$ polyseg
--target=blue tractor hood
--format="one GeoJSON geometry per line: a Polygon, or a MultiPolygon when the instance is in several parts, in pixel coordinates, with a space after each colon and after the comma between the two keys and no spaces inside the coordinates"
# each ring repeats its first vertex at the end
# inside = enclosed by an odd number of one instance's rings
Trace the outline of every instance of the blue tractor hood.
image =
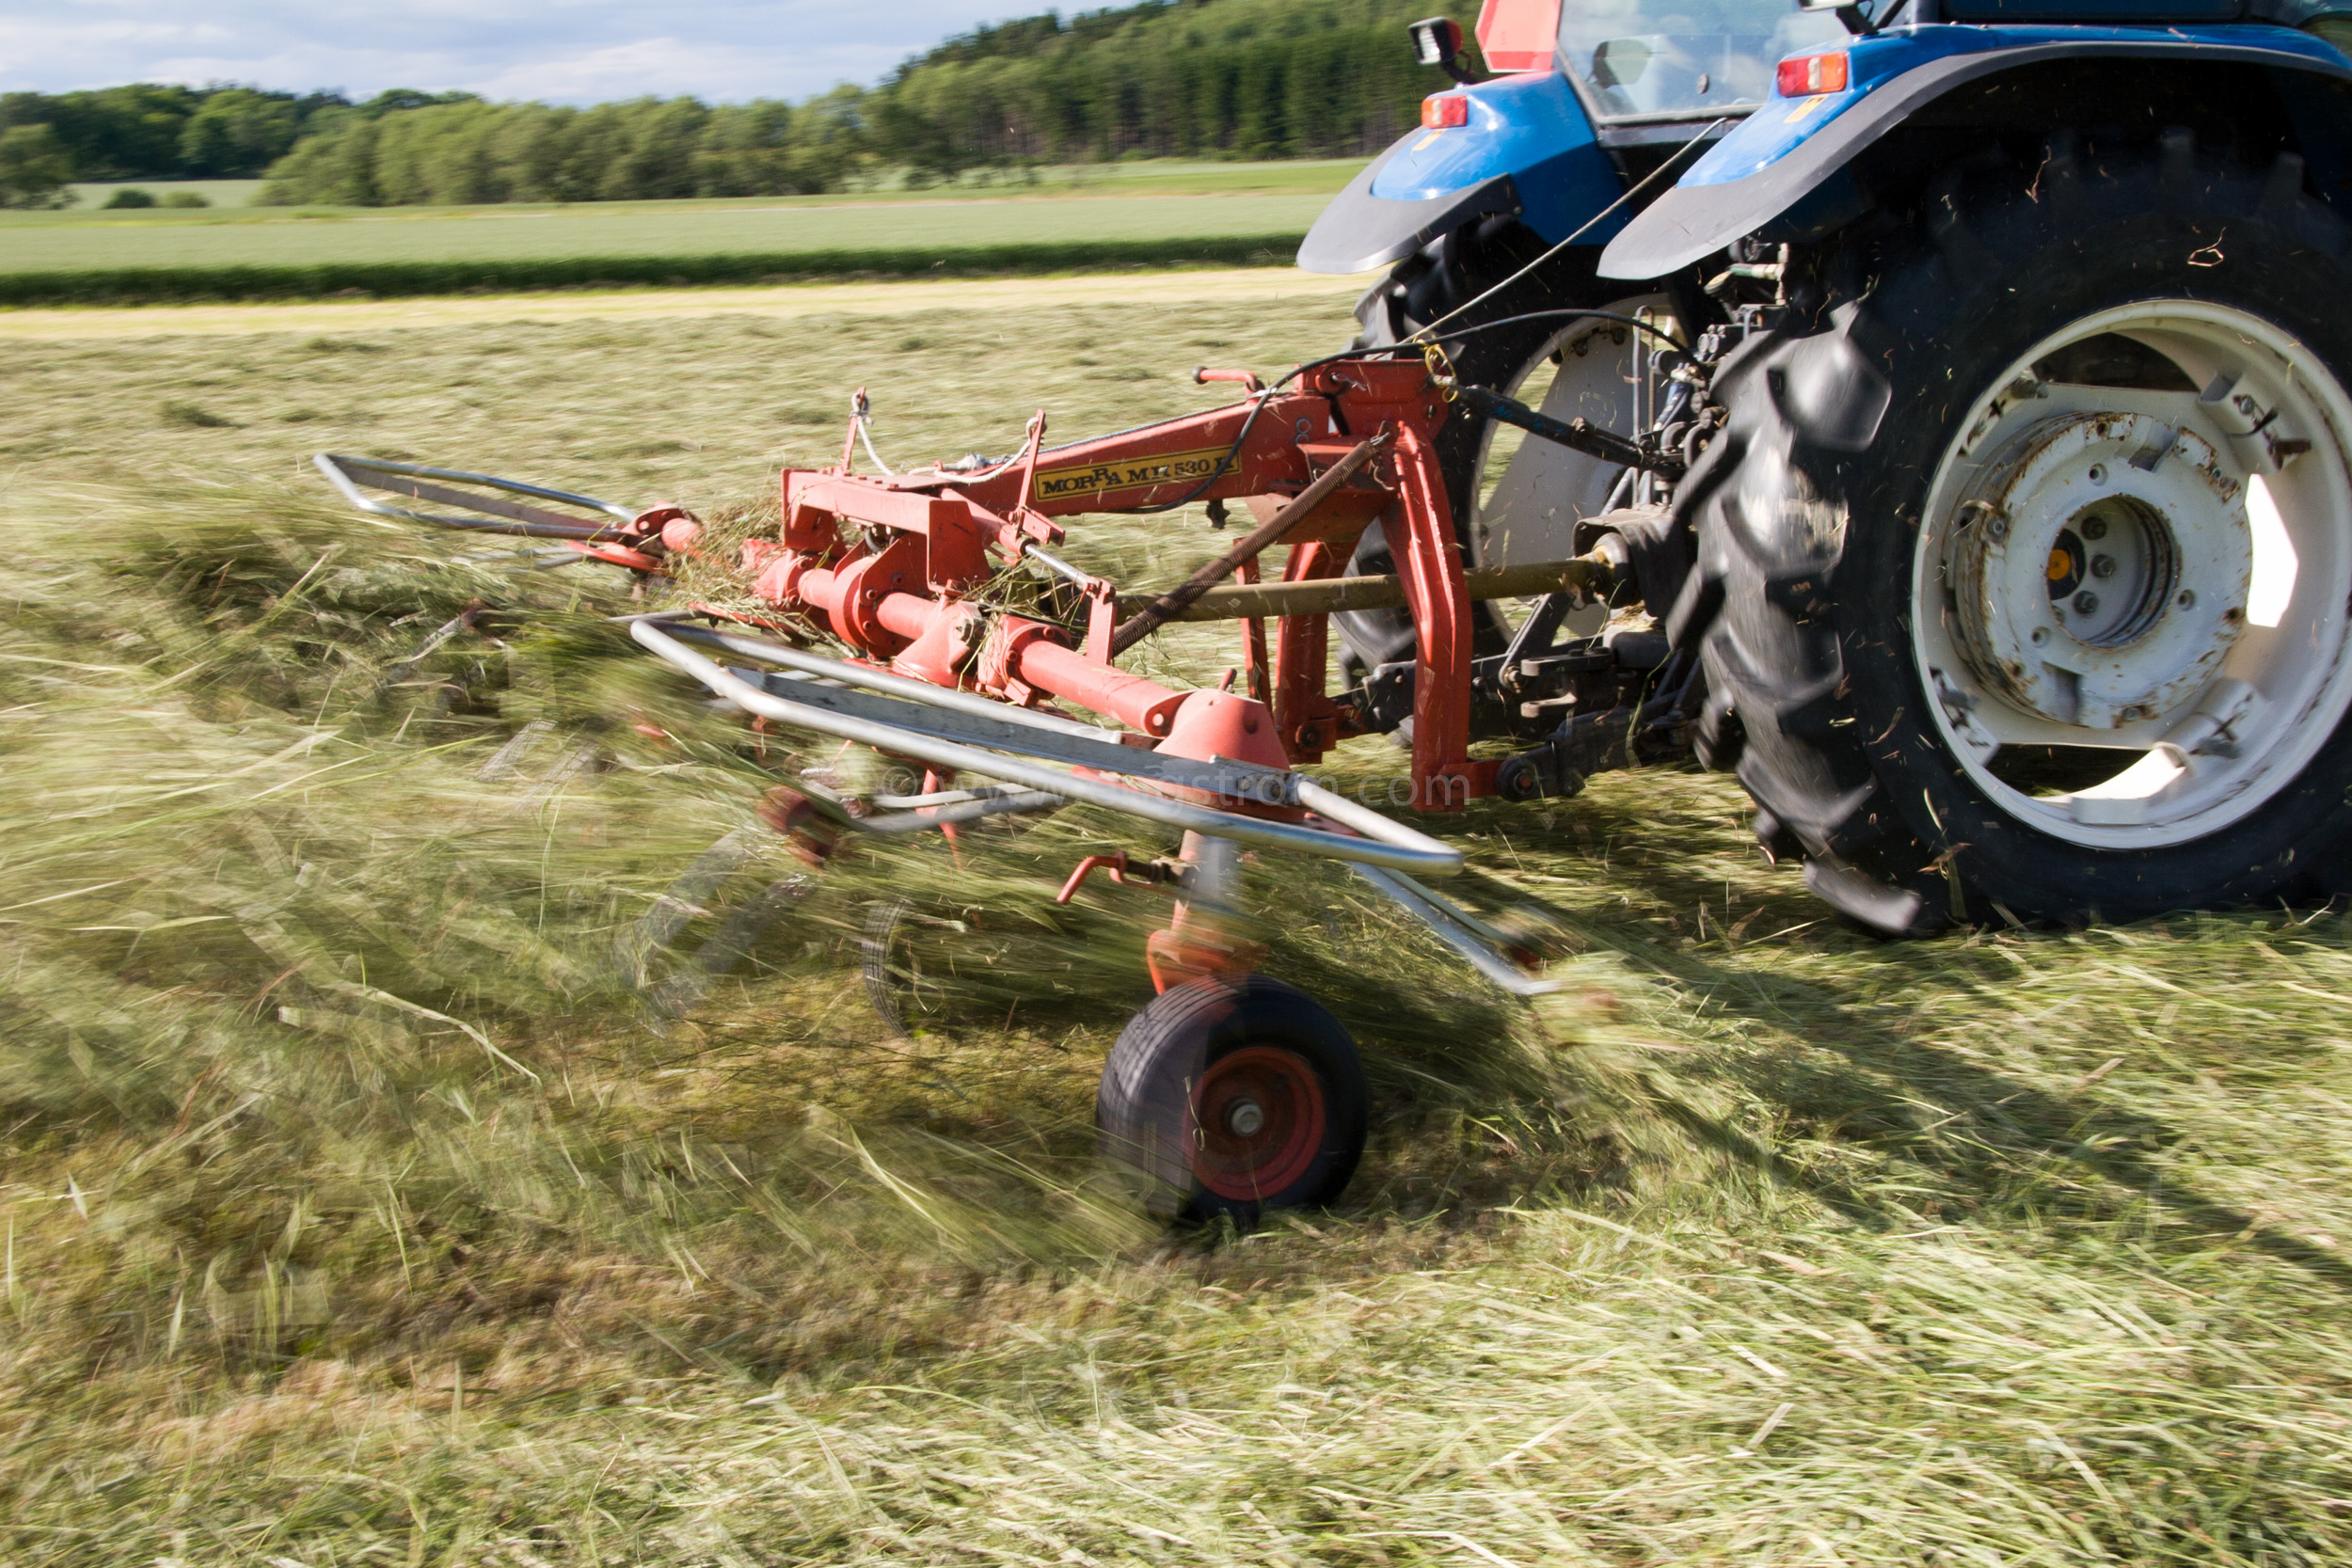
{"type": "MultiPolygon", "coordinates": [[[[1548,241],[1562,240],[1618,198],[1624,187],[1566,78],[1554,71],[1509,75],[1457,90],[1468,103],[1468,124],[1445,129],[1415,128],[1375,160],[1323,212],[1299,249],[1297,264],[1306,271],[1335,274],[1358,273],[1392,263],[1472,218],[1493,214],[1515,214],[1548,241]]],[[[1597,245],[1609,239],[1625,220],[1614,214],[1589,236],[1597,245]]]]}

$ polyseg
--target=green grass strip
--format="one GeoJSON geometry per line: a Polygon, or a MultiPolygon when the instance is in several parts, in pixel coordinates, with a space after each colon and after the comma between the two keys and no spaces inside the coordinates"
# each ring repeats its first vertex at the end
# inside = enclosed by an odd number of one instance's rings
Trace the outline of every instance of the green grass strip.
{"type": "Polygon", "coordinates": [[[116,268],[0,274],[0,306],[116,305],[204,300],[292,299],[359,294],[385,297],[612,286],[679,286],[796,281],[862,276],[891,277],[1006,276],[1123,267],[1290,265],[1302,236],[1286,233],[1167,240],[1125,240],[1006,244],[943,250],[916,247],[549,259],[342,261],[313,264],[116,268]]]}

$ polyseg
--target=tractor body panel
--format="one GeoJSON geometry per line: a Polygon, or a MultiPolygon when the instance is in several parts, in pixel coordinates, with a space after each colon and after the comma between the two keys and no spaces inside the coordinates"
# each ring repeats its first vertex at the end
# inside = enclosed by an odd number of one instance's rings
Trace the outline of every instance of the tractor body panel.
{"type": "Polygon", "coordinates": [[[2205,65],[2248,64],[2352,82],[2352,61],[2316,37],[2279,26],[2231,24],[2163,27],[2094,25],[1994,26],[1930,24],[1856,40],[1846,47],[1849,81],[1845,90],[1791,98],[1776,94],[1694,164],[1673,189],[1645,210],[1612,241],[1600,262],[1601,276],[1633,280],[1666,275],[1794,213],[1803,228],[1860,214],[1862,194],[1840,177],[1858,152],[1955,88],[1999,73],[2055,61],[2171,60],[2205,65]]]}
{"type": "MultiPolygon", "coordinates": [[[[1417,128],[1401,138],[1361,173],[1321,214],[1298,252],[1298,266],[1313,273],[1357,273],[1397,261],[1469,220],[1492,214],[1512,214],[1551,243],[1566,237],[1623,195],[1624,184],[1568,82],[1555,71],[1531,71],[1455,89],[1467,105],[1466,124],[1439,129],[1417,128]]],[[[1610,237],[1624,219],[1614,214],[1589,236],[1597,244],[1610,237]]]]}

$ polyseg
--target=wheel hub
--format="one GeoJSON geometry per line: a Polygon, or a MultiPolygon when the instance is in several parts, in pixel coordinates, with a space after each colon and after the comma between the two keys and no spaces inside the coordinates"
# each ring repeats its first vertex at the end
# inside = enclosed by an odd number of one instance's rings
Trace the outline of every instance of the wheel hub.
{"type": "Polygon", "coordinates": [[[1192,1093],[1195,1132],[1192,1161],[1195,1176],[1211,1192],[1230,1199],[1258,1199],[1283,1192],[1308,1173],[1323,1143],[1327,1115],[1325,1100],[1314,1071],[1297,1053],[1278,1047],[1249,1046],[1218,1058],[1204,1069],[1192,1093]]]}
{"type": "Polygon", "coordinates": [[[2110,730],[2184,710],[2211,684],[2243,629],[2253,555],[2244,488],[2204,437],[2143,412],[2057,415],[2027,426],[1990,458],[1961,501],[1951,565],[1957,640],[1971,671],[1986,688],[2026,712],[2067,725],[2110,730]]]}

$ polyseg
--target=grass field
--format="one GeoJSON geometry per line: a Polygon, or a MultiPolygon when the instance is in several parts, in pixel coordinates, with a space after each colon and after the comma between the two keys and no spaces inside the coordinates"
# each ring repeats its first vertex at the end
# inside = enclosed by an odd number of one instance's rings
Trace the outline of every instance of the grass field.
{"type": "MultiPolygon", "coordinates": [[[[1563,995],[1513,1006],[1338,879],[1269,857],[1253,870],[1278,972],[1324,995],[1360,1037],[1380,1100],[1369,1158],[1341,1207],[1246,1236],[1166,1236],[1138,1217],[1089,1151],[1093,1072],[1141,984],[1151,895],[1096,887],[1065,910],[1050,895],[1077,854],[1133,833],[1077,813],[977,844],[960,874],[930,846],[845,856],[720,980],[665,957],[646,994],[615,976],[612,942],[712,843],[743,827],[764,774],[742,742],[603,626],[625,585],[570,573],[526,576],[339,515],[301,460],[318,447],[456,462],[755,521],[777,463],[831,453],[847,390],[871,386],[887,456],[1003,450],[1039,402],[1069,435],[1203,404],[1181,372],[1204,359],[1276,368],[1343,338],[1343,309],[1208,301],[1184,309],[1050,302],[787,322],[734,316],[1,344],[6,619],[0,639],[0,1562],[30,1564],[1152,1563],[2328,1564],[2352,1559],[2352,935],[2336,913],[2278,911],[2065,933],[1991,929],[1891,945],[1844,931],[1752,848],[1729,782],[1674,770],[1604,776],[1574,802],[1473,810],[1443,829],[1473,852],[1472,902],[1547,905],[1572,935],[1563,995]],[[852,941],[876,900],[924,896],[969,927],[945,1008],[912,1043],[892,1040],[865,1006],[852,941]],[[475,596],[504,607],[495,631],[403,659],[475,596]]],[[[1216,546],[1196,516],[1080,529],[1071,553],[1141,585],[1168,582],[1216,546]]],[[[679,955],[801,872],[777,856],[704,895],[679,955]]],[[[1207,675],[1233,657],[1217,627],[1188,626],[1156,667],[1207,675]]],[[[1376,740],[1342,755],[1348,775],[1398,766],[1376,740]]]]}
{"type": "Polygon", "coordinates": [[[738,282],[772,275],[906,274],[936,269],[1004,271],[1145,263],[1286,261],[1315,215],[1359,166],[1329,161],[1287,165],[1141,165],[1046,171],[1039,182],[811,198],[422,209],[230,208],[0,214],[0,304],[330,294],[346,290],[402,294],[588,283],[738,282]]]}

